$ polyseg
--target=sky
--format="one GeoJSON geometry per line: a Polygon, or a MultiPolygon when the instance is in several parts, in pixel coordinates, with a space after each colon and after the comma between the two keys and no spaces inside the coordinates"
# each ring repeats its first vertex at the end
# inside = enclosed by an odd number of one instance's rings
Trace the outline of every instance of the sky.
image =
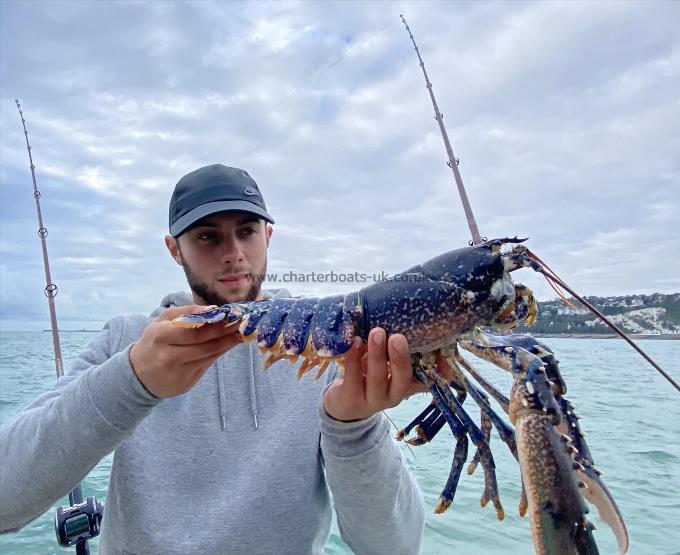
{"type": "MultiPolygon", "coordinates": [[[[2,0],[0,11],[0,330],[48,329],[49,316],[28,157],[15,99],[19,97],[26,118],[45,223],[60,328],[97,328],[117,313],[150,313],[167,292],[187,289],[184,275],[164,248],[169,197],[178,179],[196,168],[217,162],[246,169],[257,182],[276,221],[269,251],[270,272],[392,274],[467,243],[470,236],[416,55],[398,15],[404,14],[419,44],[481,233],[484,237],[526,236],[530,247],[583,296],[680,291],[680,45],[679,2],[140,2],[21,2],[2,0]]],[[[267,283],[270,288],[286,287],[295,295],[350,292],[357,284],[267,283]]],[[[512,274],[545,301],[555,296],[540,277],[527,270],[512,274]]]]}

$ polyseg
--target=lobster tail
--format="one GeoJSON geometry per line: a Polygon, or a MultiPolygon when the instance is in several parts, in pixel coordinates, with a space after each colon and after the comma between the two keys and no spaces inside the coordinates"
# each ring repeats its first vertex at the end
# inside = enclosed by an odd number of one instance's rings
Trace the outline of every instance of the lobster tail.
{"type": "Polygon", "coordinates": [[[174,320],[174,324],[183,327],[197,327],[222,321],[230,323],[241,320],[239,331],[245,341],[256,340],[261,353],[269,353],[264,369],[285,358],[295,362],[300,356],[304,359],[298,370],[298,378],[315,366],[321,366],[319,377],[332,361],[339,361],[352,346],[355,335],[355,328],[361,325],[354,320],[362,313],[358,306],[359,296],[357,292],[347,295],[339,295],[321,298],[284,298],[251,302],[231,303],[199,313],[184,315],[174,320]]]}

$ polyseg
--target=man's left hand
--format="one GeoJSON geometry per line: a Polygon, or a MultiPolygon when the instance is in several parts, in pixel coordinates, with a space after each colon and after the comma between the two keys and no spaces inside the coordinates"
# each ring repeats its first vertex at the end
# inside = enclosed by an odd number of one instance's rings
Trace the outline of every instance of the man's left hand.
{"type": "MultiPolygon", "coordinates": [[[[429,391],[427,387],[414,378],[412,368],[411,357],[406,338],[400,334],[395,334],[387,338],[383,328],[375,328],[370,331],[367,347],[360,338],[355,338],[355,343],[345,356],[344,376],[333,382],[326,392],[324,399],[324,408],[332,418],[342,421],[365,419],[380,411],[394,407],[414,393],[429,391]]],[[[437,360],[439,369],[450,375],[450,369],[440,354],[437,360]]]]}

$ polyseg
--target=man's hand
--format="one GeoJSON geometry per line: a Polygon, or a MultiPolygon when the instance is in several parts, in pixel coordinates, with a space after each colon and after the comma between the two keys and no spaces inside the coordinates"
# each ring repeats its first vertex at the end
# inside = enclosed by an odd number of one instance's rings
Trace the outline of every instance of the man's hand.
{"type": "Polygon", "coordinates": [[[142,336],[133,346],[130,352],[130,362],[137,377],[149,392],[159,398],[171,397],[185,393],[192,388],[214,361],[241,341],[237,322],[225,327],[221,325],[207,325],[200,328],[183,328],[172,325],[170,321],[183,314],[199,312],[205,310],[206,306],[191,305],[169,308],[162,313],[157,320],[146,327],[142,336]]]}
{"type": "MultiPolygon", "coordinates": [[[[395,406],[414,393],[429,391],[427,387],[414,378],[411,363],[411,357],[406,338],[400,334],[391,335],[387,341],[385,330],[376,328],[370,331],[368,342],[368,352],[360,338],[355,338],[355,342],[345,359],[344,376],[331,384],[324,397],[324,409],[335,420],[348,421],[367,418],[378,412],[395,406]]],[[[441,355],[437,358],[438,368],[444,372],[446,378],[450,379],[451,371],[441,355]]]]}

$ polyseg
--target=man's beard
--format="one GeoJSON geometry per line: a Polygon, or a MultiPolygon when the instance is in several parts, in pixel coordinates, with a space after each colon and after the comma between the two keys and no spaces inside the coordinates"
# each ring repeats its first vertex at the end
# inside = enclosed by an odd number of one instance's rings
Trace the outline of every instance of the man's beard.
{"type": "Polygon", "coordinates": [[[262,271],[256,274],[248,274],[247,278],[251,286],[243,298],[230,298],[224,297],[219,294],[207,284],[194,275],[194,274],[184,258],[180,250],[180,257],[182,261],[182,265],[190,288],[193,293],[199,297],[208,305],[215,305],[219,306],[233,302],[250,301],[255,301],[260,294],[262,279],[266,274],[267,260],[265,259],[262,271]]]}

